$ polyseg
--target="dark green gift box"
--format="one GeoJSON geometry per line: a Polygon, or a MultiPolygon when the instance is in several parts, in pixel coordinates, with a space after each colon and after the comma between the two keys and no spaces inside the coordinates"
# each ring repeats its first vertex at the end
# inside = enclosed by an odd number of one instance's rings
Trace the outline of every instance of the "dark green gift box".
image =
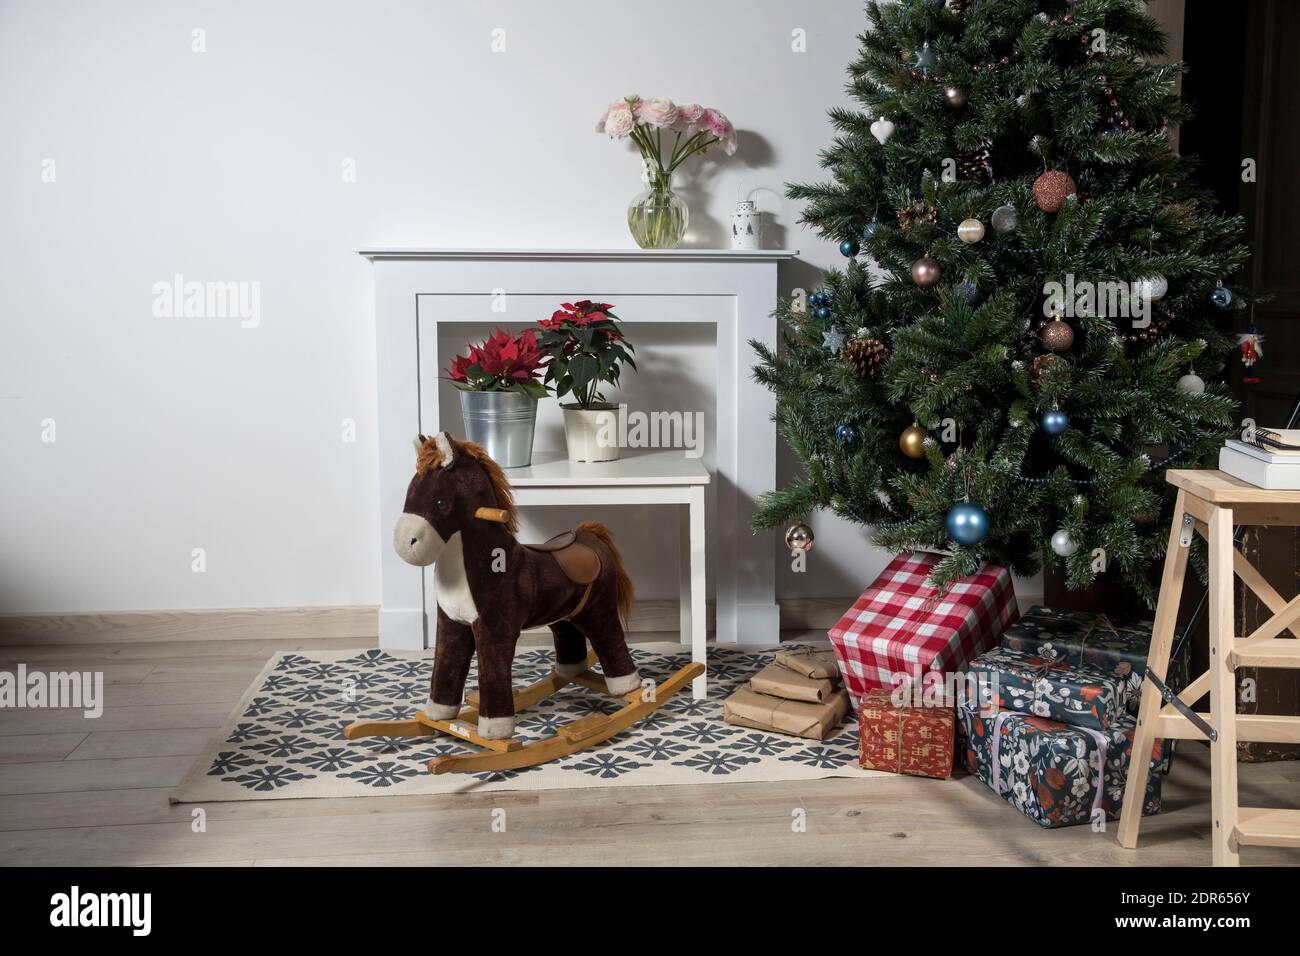
{"type": "MultiPolygon", "coordinates": [[[[1002,634],[1001,646],[1047,659],[1057,659],[1106,673],[1126,683],[1127,709],[1136,714],[1152,634],[1150,621],[1112,624],[1104,615],[1034,606],[1002,634]]],[[[1166,683],[1176,691],[1182,690],[1188,683],[1186,652],[1171,660],[1166,683]]]]}

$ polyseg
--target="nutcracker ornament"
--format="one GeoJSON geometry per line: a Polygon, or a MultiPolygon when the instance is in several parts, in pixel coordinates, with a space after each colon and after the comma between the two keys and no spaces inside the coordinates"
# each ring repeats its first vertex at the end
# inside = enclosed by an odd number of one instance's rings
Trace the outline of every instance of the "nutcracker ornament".
{"type": "Polygon", "coordinates": [[[1245,333],[1238,334],[1237,338],[1240,349],[1244,371],[1242,382],[1249,385],[1259,384],[1263,379],[1254,374],[1254,367],[1257,361],[1262,355],[1262,345],[1264,336],[1257,332],[1257,328],[1252,320],[1245,333]]]}

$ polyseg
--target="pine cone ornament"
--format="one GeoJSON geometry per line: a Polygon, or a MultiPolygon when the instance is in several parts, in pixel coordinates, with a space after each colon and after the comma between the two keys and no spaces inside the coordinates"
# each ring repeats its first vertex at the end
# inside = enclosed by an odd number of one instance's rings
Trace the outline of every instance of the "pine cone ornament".
{"type": "Polygon", "coordinates": [[[906,229],[919,223],[934,224],[937,220],[937,209],[933,206],[923,201],[899,210],[898,215],[900,227],[906,229]]]}
{"type": "Polygon", "coordinates": [[[958,158],[958,166],[959,178],[963,180],[987,183],[992,181],[991,155],[988,147],[982,147],[974,151],[961,153],[958,158]]]}
{"type": "Polygon", "coordinates": [[[846,344],[840,354],[845,363],[852,369],[859,378],[875,378],[889,358],[890,354],[888,348],[879,339],[856,339],[846,344]]]}
{"type": "Polygon", "coordinates": [[[1040,385],[1043,376],[1051,365],[1060,360],[1058,356],[1053,354],[1043,354],[1034,358],[1031,369],[1031,378],[1035,386],[1040,385]]]}

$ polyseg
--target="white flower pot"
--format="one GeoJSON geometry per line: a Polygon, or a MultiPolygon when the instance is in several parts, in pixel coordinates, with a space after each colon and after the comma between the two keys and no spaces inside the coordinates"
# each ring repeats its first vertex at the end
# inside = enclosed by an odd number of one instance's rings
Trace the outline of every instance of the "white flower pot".
{"type": "Polygon", "coordinates": [[[577,405],[562,405],[569,460],[577,462],[596,462],[617,460],[620,456],[619,437],[619,405],[606,405],[583,408],[577,405]]]}

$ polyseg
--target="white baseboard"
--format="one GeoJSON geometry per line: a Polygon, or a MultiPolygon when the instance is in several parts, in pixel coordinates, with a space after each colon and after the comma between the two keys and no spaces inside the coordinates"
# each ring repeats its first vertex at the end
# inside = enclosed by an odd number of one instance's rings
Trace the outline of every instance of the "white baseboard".
{"type": "Polygon", "coordinates": [[[171,642],[246,639],[284,640],[289,639],[357,637],[374,639],[378,632],[376,606],[337,606],[333,607],[306,607],[51,613],[0,616],[0,645],[141,642],[171,642]]]}
{"type": "MultiPolygon", "coordinates": [[[[244,639],[283,640],[354,637],[373,641],[378,635],[378,608],[373,606],[308,607],[51,613],[0,616],[0,645],[142,642],[171,642],[244,639]]],[[[779,598],[782,630],[827,630],[836,623],[856,598],[779,598]]],[[[629,626],[629,632],[676,632],[679,626],[678,601],[668,599],[637,602],[629,626]]],[[[1042,601],[1041,595],[1019,595],[1022,610],[1042,601]]],[[[711,601],[705,616],[712,630],[715,609],[711,601]]],[[[547,634],[543,628],[529,634],[547,634]]]]}

